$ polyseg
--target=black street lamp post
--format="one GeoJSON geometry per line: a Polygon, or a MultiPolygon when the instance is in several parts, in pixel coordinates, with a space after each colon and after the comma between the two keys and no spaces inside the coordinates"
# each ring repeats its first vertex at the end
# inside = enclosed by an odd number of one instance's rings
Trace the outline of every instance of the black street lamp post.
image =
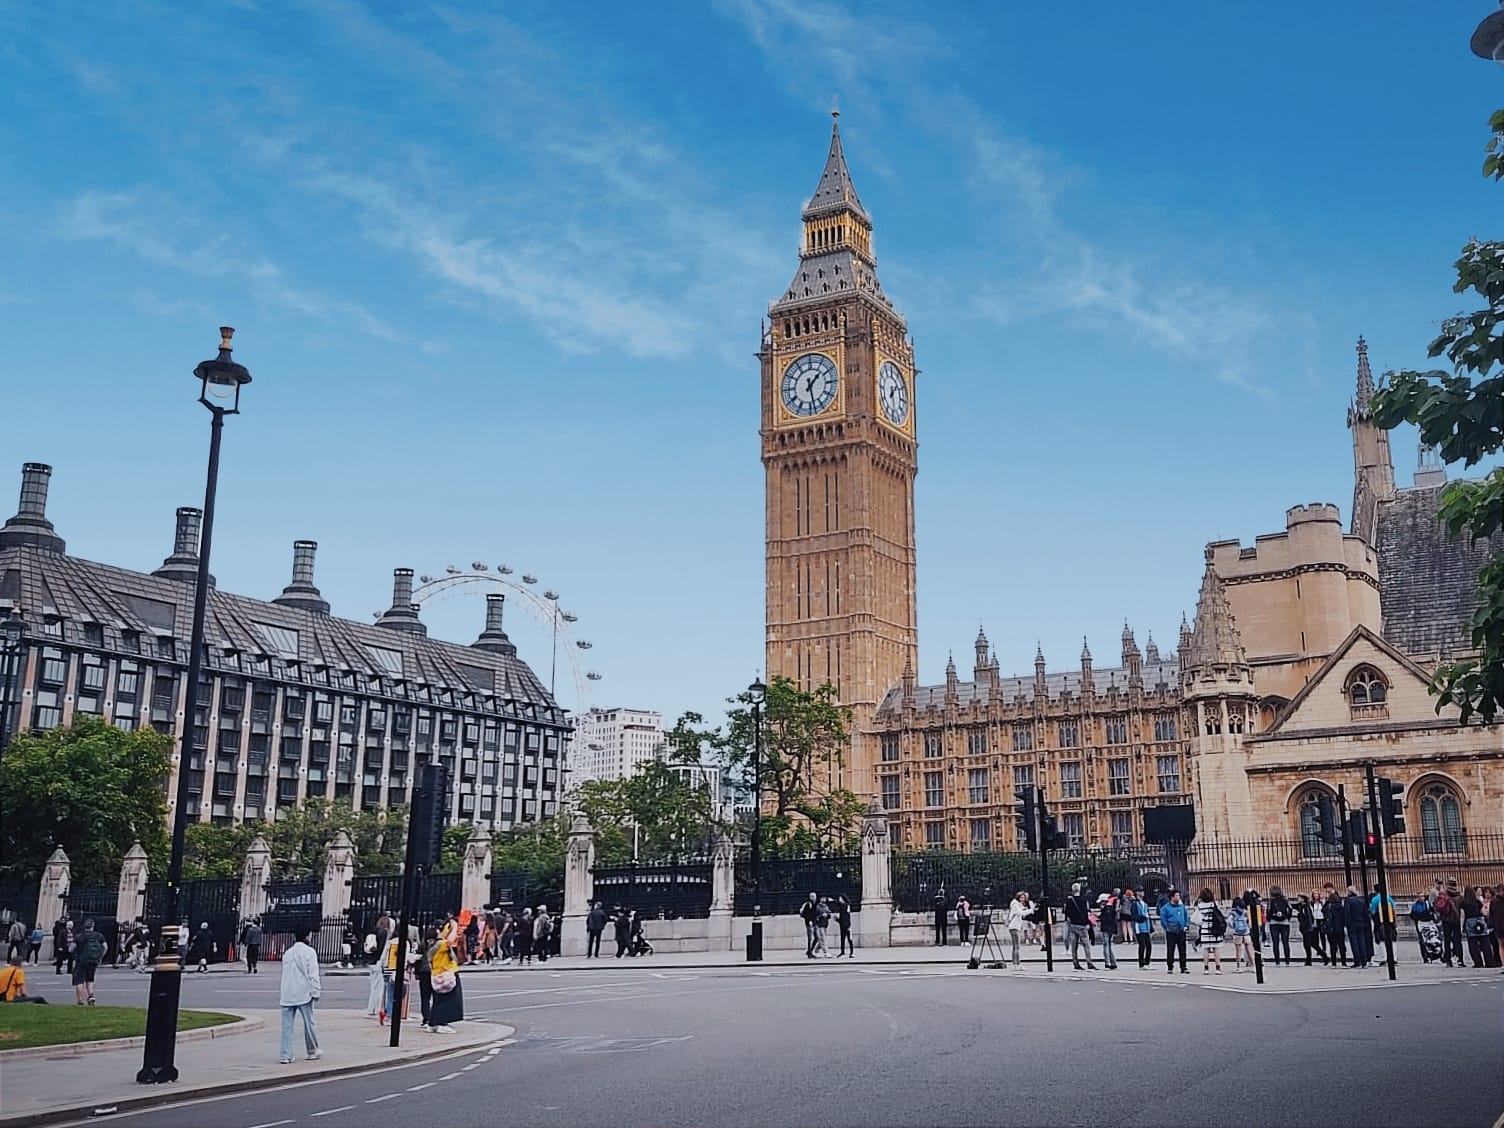
{"type": "Polygon", "coordinates": [[[26,627],[25,620],[13,609],[0,624],[0,753],[8,747],[12,734],[18,726],[11,725],[12,712],[19,712],[21,701],[21,675],[24,670],[26,627]]]}
{"type": "Polygon", "coordinates": [[[762,961],[763,927],[761,919],[761,788],[763,756],[762,751],[762,707],[766,699],[767,686],[758,678],[749,687],[747,692],[751,706],[754,734],[754,810],[751,847],[751,864],[753,891],[753,919],[747,942],[746,959],[751,962],[762,961]]]}
{"type": "Polygon", "coordinates": [[[180,748],[167,888],[167,917],[163,924],[159,953],[152,972],[142,1068],[137,1075],[138,1084],[176,1082],[175,1049],[182,971],[182,955],[178,950],[179,899],[186,829],[190,771],[202,668],[212,535],[223,424],[225,415],[239,414],[240,389],[252,379],[247,369],[231,360],[233,328],[221,327],[222,338],[216,359],[202,361],[193,372],[202,384],[199,402],[211,412],[211,436],[183,717],[180,727],[180,748]]]}

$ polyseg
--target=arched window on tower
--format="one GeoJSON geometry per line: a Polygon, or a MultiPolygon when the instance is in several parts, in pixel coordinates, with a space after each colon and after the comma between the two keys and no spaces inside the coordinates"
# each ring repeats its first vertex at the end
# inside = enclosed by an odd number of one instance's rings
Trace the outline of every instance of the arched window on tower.
{"type": "Polygon", "coordinates": [[[1204,716],[1204,730],[1207,735],[1219,735],[1222,731],[1222,725],[1220,707],[1215,704],[1208,704],[1203,706],[1204,716]]]}
{"type": "Polygon", "coordinates": [[[1244,732],[1245,726],[1244,708],[1240,705],[1233,705],[1228,707],[1228,729],[1230,733],[1240,734],[1244,732]]]}
{"type": "Polygon", "coordinates": [[[1422,787],[1419,803],[1423,854],[1460,853],[1464,847],[1464,831],[1461,815],[1461,802],[1456,792],[1447,784],[1437,782],[1422,787]]]}
{"type": "Polygon", "coordinates": [[[1387,704],[1388,682],[1378,670],[1368,665],[1359,665],[1347,676],[1346,693],[1354,719],[1387,716],[1387,704]]]}
{"type": "Polygon", "coordinates": [[[1322,786],[1313,785],[1307,788],[1296,803],[1302,858],[1323,858],[1341,854],[1340,844],[1323,841],[1320,835],[1321,823],[1321,804],[1323,797],[1330,803],[1334,820],[1340,820],[1335,796],[1331,790],[1322,786]]]}

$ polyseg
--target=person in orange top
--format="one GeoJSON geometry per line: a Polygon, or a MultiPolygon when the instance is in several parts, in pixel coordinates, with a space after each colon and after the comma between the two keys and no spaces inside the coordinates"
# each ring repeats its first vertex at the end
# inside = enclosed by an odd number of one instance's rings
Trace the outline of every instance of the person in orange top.
{"type": "Polygon", "coordinates": [[[8,966],[0,973],[0,998],[6,1003],[32,1003],[45,1004],[47,1000],[41,997],[33,997],[28,995],[25,988],[26,980],[23,956],[19,954],[12,954],[8,962],[8,966]]]}

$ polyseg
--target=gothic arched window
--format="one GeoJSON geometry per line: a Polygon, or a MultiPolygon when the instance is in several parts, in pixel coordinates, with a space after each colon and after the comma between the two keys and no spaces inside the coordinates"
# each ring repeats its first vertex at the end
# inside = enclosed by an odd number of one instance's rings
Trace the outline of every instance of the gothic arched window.
{"type": "Polygon", "coordinates": [[[1349,675],[1347,681],[1347,695],[1352,706],[1376,705],[1386,703],[1388,683],[1380,673],[1371,666],[1362,665],[1355,668],[1349,675]]]}
{"type": "Polygon", "coordinates": [[[1442,783],[1433,783],[1422,790],[1419,803],[1423,853],[1458,853],[1464,849],[1464,832],[1462,823],[1460,798],[1452,788],[1442,783]]]}
{"type": "Polygon", "coordinates": [[[1323,787],[1311,786],[1302,793],[1296,805],[1298,816],[1302,858],[1322,858],[1340,854],[1339,844],[1323,841],[1320,835],[1321,827],[1321,810],[1323,797],[1329,805],[1336,819],[1336,801],[1331,791],[1323,787]]]}

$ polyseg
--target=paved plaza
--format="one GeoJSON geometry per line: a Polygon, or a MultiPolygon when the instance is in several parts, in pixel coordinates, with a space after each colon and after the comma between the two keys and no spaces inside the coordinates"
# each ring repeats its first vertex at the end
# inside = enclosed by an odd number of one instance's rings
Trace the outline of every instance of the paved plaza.
{"type": "MultiPolygon", "coordinates": [[[[1123,969],[1115,974],[967,971],[952,948],[945,963],[933,952],[855,961],[731,967],[652,961],[587,965],[579,960],[464,974],[467,1025],[493,1024],[507,1035],[479,1037],[441,1059],[320,1082],[289,1072],[289,1085],[87,1119],[149,1128],[248,1128],[422,1124],[587,1126],[734,1125],[1241,1125],[1490,1126],[1504,1110],[1504,975],[1406,967],[1394,986],[1380,972],[1287,970],[1260,989],[1249,974],[1212,977],[1123,969]]],[[[268,1015],[266,1029],[208,1043],[240,1076],[278,1080],[275,1037],[276,974],[254,978],[225,970],[185,977],[183,1005],[268,1015]]],[[[384,1031],[362,1016],[367,982],[361,975],[328,974],[325,993],[326,1045],[344,1061],[390,1064],[384,1031]]],[[[37,1058],[2,1066],[6,1088],[107,1091],[103,1056],[37,1058]]],[[[146,976],[103,975],[99,995],[106,1002],[144,1001],[146,976]]],[[[407,1028],[405,1042],[426,1046],[443,1037],[407,1028]]],[[[183,1064],[213,1069],[196,1050],[183,1064]]]]}

